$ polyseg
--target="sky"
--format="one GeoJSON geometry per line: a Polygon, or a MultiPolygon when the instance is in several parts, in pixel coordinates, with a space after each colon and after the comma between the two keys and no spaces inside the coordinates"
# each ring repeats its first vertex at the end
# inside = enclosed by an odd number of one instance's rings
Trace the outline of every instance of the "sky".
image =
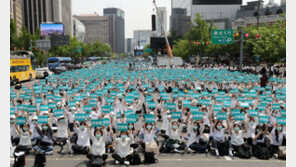
{"type": "MultiPolygon", "coordinates": [[[[133,30],[152,30],[151,19],[151,15],[157,13],[153,9],[154,7],[153,0],[72,0],[73,15],[86,14],[92,14],[96,13],[103,17],[103,8],[114,7],[121,8],[125,13],[125,38],[133,38],[133,30]]],[[[157,7],[166,7],[167,11],[167,32],[169,28],[169,17],[171,14],[171,0],[156,0],[157,7]]],[[[254,0],[242,0],[245,5],[245,3],[254,0]]],[[[274,2],[279,4],[281,0],[274,0],[274,2]]],[[[270,0],[264,0],[266,4],[270,0]]]]}

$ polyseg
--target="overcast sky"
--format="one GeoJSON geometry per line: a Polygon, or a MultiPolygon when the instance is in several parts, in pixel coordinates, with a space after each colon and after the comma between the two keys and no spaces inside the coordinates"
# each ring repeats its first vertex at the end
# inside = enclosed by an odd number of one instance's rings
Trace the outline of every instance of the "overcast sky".
{"type": "MultiPolygon", "coordinates": [[[[125,11],[125,38],[133,38],[133,31],[141,29],[151,29],[151,14],[155,14],[155,11],[152,10],[154,6],[152,2],[154,0],[72,0],[73,14],[79,15],[80,14],[90,14],[97,13],[102,16],[103,14],[103,9],[109,7],[115,7],[120,8],[125,11]]],[[[156,0],[157,6],[160,7],[167,7],[167,29],[169,29],[169,17],[171,14],[171,0],[156,0]]],[[[243,0],[244,3],[254,0],[243,0]]],[[[277,3],[280,3],[280,0],[273,0],[277,3]]],[[[269,0],[265,0],[265,3],[269,2],[269,0]]]]}

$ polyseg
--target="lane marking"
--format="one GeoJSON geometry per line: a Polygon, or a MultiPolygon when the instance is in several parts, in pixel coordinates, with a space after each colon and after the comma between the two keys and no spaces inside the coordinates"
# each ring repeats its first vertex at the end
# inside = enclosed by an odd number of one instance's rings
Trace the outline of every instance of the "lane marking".
{"type": "Polygon", "coordinates": [[[228,161],[232,161],[232,159],[228,156],[224,156],[224,158],[228,161]]]}

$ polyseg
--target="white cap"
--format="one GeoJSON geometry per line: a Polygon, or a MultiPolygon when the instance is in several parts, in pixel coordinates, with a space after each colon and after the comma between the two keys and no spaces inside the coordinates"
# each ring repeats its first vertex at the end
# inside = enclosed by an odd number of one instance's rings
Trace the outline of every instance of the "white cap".
{"type": "Polygon", "coordinates": [[[149,114],[153,114],[155,113],[151,111],[149,114]]]}
{"type": "Polygon", "coordinates": [[[74,107],[69,108],[72,110],[73,110],[77,109],[74,107]]]}
{"type": "Polygon", "coordinates": [[[37,120],[39,118],[36,116],[37,115],[33,116],[32,120],[37,120]]]}
{"type": "Polygon", "coordinates": [[[10,119],[15,119],[17,117],[14,115],[10,115],[10,119]]]}
{"type": "Polygon", "coordinates": [[[49,114],[48,111],[46,111],[42,114],[44,115],[45,114],[49,114]]]}

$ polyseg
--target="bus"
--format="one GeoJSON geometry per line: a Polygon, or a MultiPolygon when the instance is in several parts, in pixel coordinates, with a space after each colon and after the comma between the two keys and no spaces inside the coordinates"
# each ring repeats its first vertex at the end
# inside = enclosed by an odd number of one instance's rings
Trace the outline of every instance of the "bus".
{"type": "Polygon", "coordinates": [[[32,80],[36,78],[36,73],[34,65],[34,62],[31,60],[34,58],[34,54],[31,52],[29,51],[19,50],[17,51],[13,51],[10,56],[10,83],[13,84],[21,82],[21,81],[32,80]]]}
{"type": "Polygon", "coordinates": [[[50,70],[54,70],[54,68],[61,66],[65,66],[73,61],[72,60],[70,57],[50,57],[47,62],[48,64],[48,66],[50,70]]]}

